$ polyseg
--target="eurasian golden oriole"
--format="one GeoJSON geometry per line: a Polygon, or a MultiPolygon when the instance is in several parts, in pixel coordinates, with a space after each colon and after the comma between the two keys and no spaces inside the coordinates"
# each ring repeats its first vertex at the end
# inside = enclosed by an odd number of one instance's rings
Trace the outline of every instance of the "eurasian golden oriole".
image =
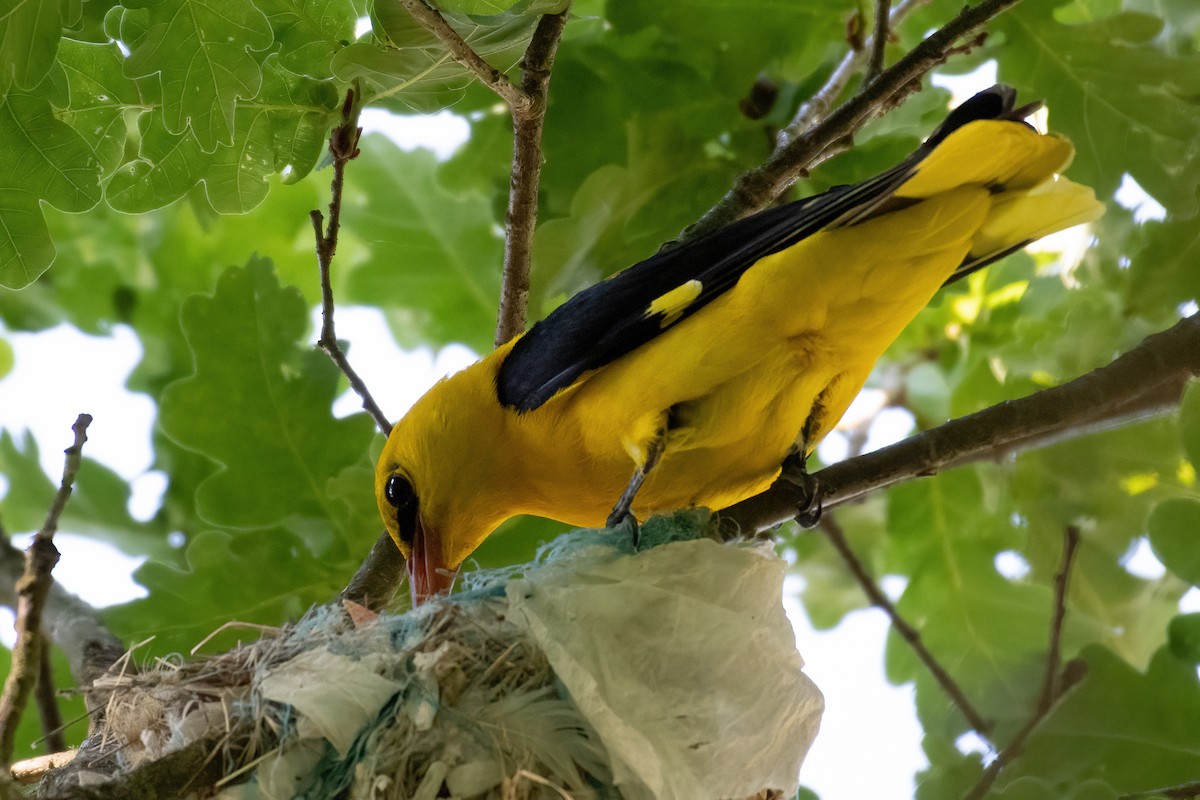
{"type": "Polygon", "coordinates": [[[453,571],[503,521],[520,513],[548,517],[577,526],[600,527],[624,488],[635,517],[688,506],[725,507],[768,488],[789,455],[804,457],[838,421],[883,352],[939,288],[1044,235],[1098,217],[1103,210],[1090,189],[1056,175],[1072,160],[1073,146],[1062,137],[1040,134],[1023,120],[1033,107],[1016,109],[1013,89],[997,85],[962,104],[911,157],[875,178],[763,211],[710,234],[659,253],[572,297],[525,333],[468,368],[437,383],[392,430],[378,463],[374,492],[388,531],[406,558],[414,603],[451,587],[453,571]]]}

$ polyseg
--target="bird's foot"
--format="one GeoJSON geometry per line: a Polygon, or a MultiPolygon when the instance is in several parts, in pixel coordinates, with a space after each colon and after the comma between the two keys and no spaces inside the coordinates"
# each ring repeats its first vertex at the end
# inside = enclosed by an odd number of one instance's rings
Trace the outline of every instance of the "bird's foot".
{"type": "Polygon", "coordinates": [[[635,470],[627,486],[608,516],[606,522],[606,527],[611,529],[623,524],[628,523],[632,528],[632,540],[635,551],[638,545],[639,532],[638,523],[631,510],[633,502],[645,479],[646,472],[657,460],[657,452],[652,455],[653,460],[645,467],[640,467],[635,470]]]}
{"type": "Polygon", "coordinates": [[[806,471],[803,458],[789,457],[784,463],[781,477],[799,488],[802,492],[802,499],[797,502],[795,520],[802,527],[807,529],[815,527],[820,521],[822,514],[822,504],[823,488],[821,484],[813,475],[806,471]]]}
{"type": "Polygon", "coordinates": [[[628,508],[622,508],[619,502],[618,506],[613,509],[606,521],[606,527],[610,529],[626,526],[630,528],[633,548],[636,552],[639,544],[640,528],[637,519],[628,508]]]}

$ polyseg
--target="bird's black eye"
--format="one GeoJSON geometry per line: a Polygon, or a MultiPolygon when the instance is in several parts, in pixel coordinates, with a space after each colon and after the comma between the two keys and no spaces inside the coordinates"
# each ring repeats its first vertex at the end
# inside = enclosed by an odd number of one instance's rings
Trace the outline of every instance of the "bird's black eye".
{"type": "Polygon", "coordinates": [[[392,506],[398,509],[405,507],[415,499],[415,493],[410,483],[403,477],[397,474],[393,474],[387,480],[385,486],[385,497],[392,506]]]}
{"type": "Polygon", "coordinates": [[[386,481],[384,489],[385,498],[397,510],[395,515],[400,541],[411,548],[418,525],[418,504],[415,492],[410,482],[400,474],[392,474],[386,481]]]}

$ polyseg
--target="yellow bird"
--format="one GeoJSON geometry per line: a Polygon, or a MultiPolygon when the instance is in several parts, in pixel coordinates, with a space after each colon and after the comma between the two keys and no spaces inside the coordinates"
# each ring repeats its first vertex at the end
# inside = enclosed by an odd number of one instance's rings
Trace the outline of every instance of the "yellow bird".
{"type": "Polygon", "coordinates": [[[665,250],[572,297],[528,332],[432,387],[394,428],[378,461],[374,492],[388,531],[406,558],[414,604],[450,588],[456,568],[502,521],[521,513],[548,517],[576,526],[598,527],[630,510],[637,518],[686,506],[722,508],[767,489],[789,455],[803,457],[831,430],[864,383],[876,360],[941,287],[1047,234],[1098,217],[1103,210],[1090,189],[1057,176],[1071,161],[1074,149],[1064,138],[1040,134],[1022,120],[1035,106],[1015,109],[1015,91],[998,85],[959,106],[913,156],[876,178],[762,212],[681,246],[665,250]]]}

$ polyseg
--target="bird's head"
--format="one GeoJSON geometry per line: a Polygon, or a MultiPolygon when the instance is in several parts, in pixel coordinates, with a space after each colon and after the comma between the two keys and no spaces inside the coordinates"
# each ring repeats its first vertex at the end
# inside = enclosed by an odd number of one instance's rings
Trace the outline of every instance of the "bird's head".
{"type": "Polygon", "coordinates": [[[405,558],[414,606],[433,596],[449,592],[460,564],[502,521],[511,515],[508,498],[512,476],[506,465],[497,461],[497,453],[504,453],[505,413],[496,400],[491,368],[485,360],[436,384],[394,427],[376,465],[375,496],[387,530],[405,558]]]}

